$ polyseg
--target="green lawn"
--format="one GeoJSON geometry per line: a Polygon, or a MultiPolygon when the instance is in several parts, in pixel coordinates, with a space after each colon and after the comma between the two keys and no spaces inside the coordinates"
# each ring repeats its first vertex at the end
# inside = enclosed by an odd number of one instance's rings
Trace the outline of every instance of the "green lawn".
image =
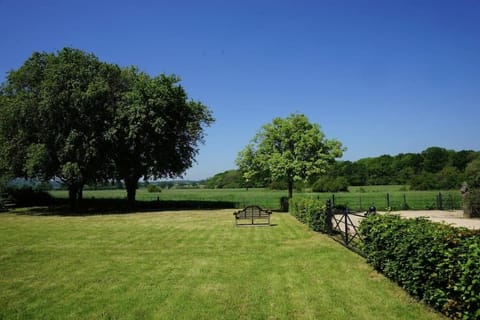
{"type": "Polygon", "coordinates": [[[442,319],[441,315],[414,301],[398,287],[371,269],[362,258],[323,235],[310,231],[288,214],[274,214],[272,218],[273,227],[235,227],[231,210],[212,211],[186,211],[78,217],[40,216],[0,214],[0,319],[442,319]]]}

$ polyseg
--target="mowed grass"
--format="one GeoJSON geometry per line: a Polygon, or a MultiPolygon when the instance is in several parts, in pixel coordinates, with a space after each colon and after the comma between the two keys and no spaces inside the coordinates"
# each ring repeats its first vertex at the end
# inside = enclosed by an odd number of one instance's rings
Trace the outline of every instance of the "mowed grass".
{"type": "Polygon", "coordinates": [[[273,227],[235,227],[231,210],[186,211],[79,217],[39,216],[0,214],[0,319],[441,319],[442,316],[413,300],[402,290],[371,269],[362,258],[323,235],[310,231],[288,214],[274,214],[272,218],[273,227]]]}

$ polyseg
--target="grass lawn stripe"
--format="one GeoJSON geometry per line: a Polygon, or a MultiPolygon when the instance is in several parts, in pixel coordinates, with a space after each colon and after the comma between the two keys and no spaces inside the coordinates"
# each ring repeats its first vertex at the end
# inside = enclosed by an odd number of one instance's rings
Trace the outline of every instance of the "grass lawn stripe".
{"type": "Polygon", "coordinates": [[[339,245],[327,237],[310,231],[288,214],[274,214],[272,219],[273,227],[235,227],[231,210],[185,211],[80,217],[41,217],[0,214],[0,319],[170,319],[430,319],[444,319],[441,315],[414,301],[398,287],[371,269],[362,258],[339,245]]]}

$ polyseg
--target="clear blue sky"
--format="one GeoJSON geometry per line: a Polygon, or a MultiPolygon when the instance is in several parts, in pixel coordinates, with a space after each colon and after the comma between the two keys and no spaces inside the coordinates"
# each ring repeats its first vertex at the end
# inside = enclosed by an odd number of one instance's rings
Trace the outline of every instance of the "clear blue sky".
{"type": "Polygon", "coordinates": [[[313,122],[320,124],[327,137],[339,139],[348,149],[342,159],[351,160],[382,155],[421,151],[430,146],[438,146],[456,150],[469,149],[480,150],[480,0],[408,0],[226,1],[130,1],[0,0],[0,80],[4,81],[7,71],[18,68],[34,51],[56,51],[68,45],[96,54],[101,60],[125,66],[135,65],[152,75],[174,73],[182,77],[182,84],[193,99],[201,101],[213,111],[217,122],[207,130],[206,144],[201,146],[197,164],[187,172],[186,179],[202,179],[225,170],[235,168],[234,160],[261,126],[276,117],[284,117],[294,112],[304,113],[313,122]]]}

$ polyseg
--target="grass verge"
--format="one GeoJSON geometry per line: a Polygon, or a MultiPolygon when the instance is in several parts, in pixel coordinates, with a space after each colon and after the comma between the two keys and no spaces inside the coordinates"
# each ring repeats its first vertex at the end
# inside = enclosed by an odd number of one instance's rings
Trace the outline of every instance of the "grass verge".
{"type": "Polygon", "coordinates": [[[442,319],[440,315],[410,298],[405,292],[371,269],[362,258],[322,235],[310,231],[288,214],[274,214],[271,227],[235,227],[231,210],[187,211],[79,217],[36,216],[5,214],[0,216],[0,319],[249,319],[442,319]]]}

